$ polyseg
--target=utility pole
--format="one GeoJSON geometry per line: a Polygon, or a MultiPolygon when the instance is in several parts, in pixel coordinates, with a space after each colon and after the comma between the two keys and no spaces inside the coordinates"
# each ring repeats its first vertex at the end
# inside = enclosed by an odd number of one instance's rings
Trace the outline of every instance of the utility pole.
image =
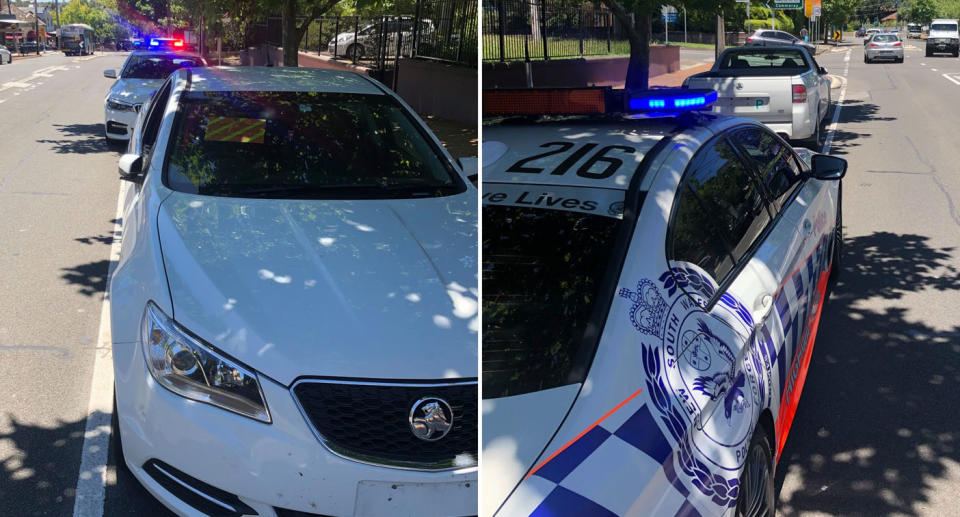
{"type": "Polygon", "coordinates": [[[38,1],[34,0],[35,33],[36,53],[39,57],[40,53],[39,22],[38,1]]]}
{"type": "Polygon", "coordinates": [[[61,32],[60,13],[59,0],[55,0],[55,5],[57,20],[56,24],[57,26],[57,47],[58,51],[62,51],[62,37],[61,32]]]}

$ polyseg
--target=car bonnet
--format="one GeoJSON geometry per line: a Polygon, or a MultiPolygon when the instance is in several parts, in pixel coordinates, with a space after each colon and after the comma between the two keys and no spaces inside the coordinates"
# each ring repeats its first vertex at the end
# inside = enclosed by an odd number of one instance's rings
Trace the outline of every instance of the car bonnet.
{"type": "Polygon", "coordinates": [[[202,196],[174,192],[162,204],[157,220],[175,321],[220,350],[286,386],[301,376],[415,380],[477,377],[477,199],[469,192],[455,196],[401,200],[334,201],[249,199],[202,196]]]}
{"type": "Polygon", "coordinates": [[[131,104],[141,104],[147,101],[150,97],[163,83],[165,79],[150,79],[120,78],[113,85],[110,92],[110,97],[131,104]]]}

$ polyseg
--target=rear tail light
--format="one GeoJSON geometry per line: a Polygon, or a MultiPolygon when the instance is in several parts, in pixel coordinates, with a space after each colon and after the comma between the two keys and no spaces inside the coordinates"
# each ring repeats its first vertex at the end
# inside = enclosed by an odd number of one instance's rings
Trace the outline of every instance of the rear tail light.
{"type": "Polygon", "coordinates": [[[902,43],[901,42],[897,42],[893,44],[894,47],[898,47],[902,46],[902,43]]]}
{"type": "Polygon", "coordinates": [[[869,47],[877,47],[880,46],[875,43],[870,43],[869,47]]]}
{"type": "Polygon", "coordinates": [[[752,36],[746,39],[747,42],[751,42],[755,40],[754,39],[752,36]]]}
{"type": "Polygon", "coordinates": [[[793,85],[792,89],[793,97],[793,103],[805,103],[807,100],[807,93],[805,85],[793,85]]]}

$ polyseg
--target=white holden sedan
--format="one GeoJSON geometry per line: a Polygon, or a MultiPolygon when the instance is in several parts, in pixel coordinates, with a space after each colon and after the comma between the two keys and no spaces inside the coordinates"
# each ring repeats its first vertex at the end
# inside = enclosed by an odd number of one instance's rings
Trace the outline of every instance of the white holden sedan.
{"type": "Polygon", "coordinates": [[[248,67],[181,69],[170,75],[149,103],[128,151],[120,160],[120,176],[137,184],[126,203],[121,257],[110,284],[117,412],[125,463],[140,482],[166,506],[181,515],[471,515],[477,508],[477,191],[421,120],[394,94],[368,77],[339,71],[248,67]]]}

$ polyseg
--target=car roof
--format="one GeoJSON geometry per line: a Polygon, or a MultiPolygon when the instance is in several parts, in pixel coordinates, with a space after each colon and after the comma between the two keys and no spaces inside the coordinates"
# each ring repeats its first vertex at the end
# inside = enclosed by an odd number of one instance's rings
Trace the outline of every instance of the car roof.
{"type": "Polygon", "coordinates": [[[307,68],[243,66],[244,67],[206,67],[190,68],[190,91],[290,91],[347,93],[375,95],[385,95],[385,92],[372,81],[357,73],[337,70],[307,68]]]}
{"type": "MultiPolygon", "coordinates": [[[[633,119],[610,117],[601,118],[585,117],[571,117],[540,121],[518,122],[508,121],[500,124],[484,125],[484,152],[483,183],[503,183],[627,190],[643,159],[660,141],[670,137],[681,125],[676,118],[633,119]],[[569,142],[575,145],[588,142],[599,148],[610,145],[627,144],[635,150],[629,156],[633,165],[628,163],[618,169],[614,175],[604,179],[586,178],[576,175],[576,167],[568,166],[564,174],[547,173],[511,172],[518,160],[526,159],[534,163],[533,167],[554,170],[568,157],[569,153],[554,154],[535,161],[529,158],[557,149],[557,145],[550,142],[569,142]]],[[[619,154],[618,158],[627,161],[627,155],[619,154]]]]}

